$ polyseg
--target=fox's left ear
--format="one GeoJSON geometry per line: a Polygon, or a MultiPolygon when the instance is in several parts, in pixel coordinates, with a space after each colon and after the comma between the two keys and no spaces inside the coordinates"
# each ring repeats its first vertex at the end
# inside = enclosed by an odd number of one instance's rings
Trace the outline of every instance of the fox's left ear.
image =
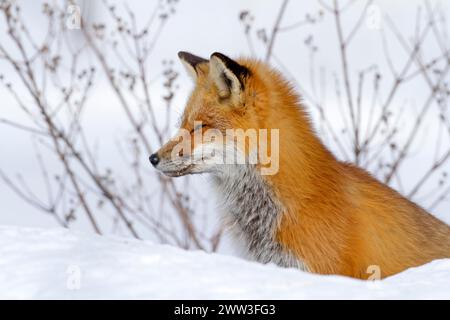
{"type": "Polygon", "coordinates": [[[211,79],[212,79],[217,87],[219,94],[220,98],[227,98],[234,95],[237,96],[243,91],[244,87],[244,82],[246,78],[249,74],[249,71],[246,67],[242,66],[235,61],[220,53],[217,52],[212,54],[210,58],[209,71],[211,79]]]}

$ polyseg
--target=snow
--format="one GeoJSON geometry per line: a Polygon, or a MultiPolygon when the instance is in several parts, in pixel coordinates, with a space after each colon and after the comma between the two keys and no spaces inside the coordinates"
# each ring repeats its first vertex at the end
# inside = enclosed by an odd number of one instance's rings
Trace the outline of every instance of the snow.
{"type": "Polygon", "coordinates": [[[0,299],[96,299],[100,298],[111,299],[123,298],[128,299],[311,299],[315,298],[336,299],[450,299],[450,259],[434,261],[424,266],[407,270],[400,274],[379,282],[368,282],[337,276],[324,276],[311,274],[293,269],[285,269],[270,265],[263,265],[234,257],[197,251],[185,251],[174,247],[131,239],[76,233],[63,229],[36,229],[0,226],[0,299]]]}

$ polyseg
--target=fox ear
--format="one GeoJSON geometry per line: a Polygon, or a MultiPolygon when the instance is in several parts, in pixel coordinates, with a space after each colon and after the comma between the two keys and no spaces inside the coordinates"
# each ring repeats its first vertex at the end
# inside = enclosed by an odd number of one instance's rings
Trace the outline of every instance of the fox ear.
{"type": "Polygon", "coordinates": [[[235,61],[220,53],[217,52],[212,54],[210,58],[209,71],[209,76],[214,82],[217,87],[219,94],[220,98],[227,98],[233,95],[239,95],[244,88],[244,81],[245,77],[249,74],[249,70],[245,67],[240,65],[235,61]]]}
{"type": "Polygon", "coordinates": [[[179,53],[178,51],[178,56],[188,72],[188,73],[194,80],[197,78],[198,74],[198,70],[197,68],[200,63],[206,63],[209,61],[207,60],[202,58],[194,55],[187,52],[180,51],[179,53]]]}

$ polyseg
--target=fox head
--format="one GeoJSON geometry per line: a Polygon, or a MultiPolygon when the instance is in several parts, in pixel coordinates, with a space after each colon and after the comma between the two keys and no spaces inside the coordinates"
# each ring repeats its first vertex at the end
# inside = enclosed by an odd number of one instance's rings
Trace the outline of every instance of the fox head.
{"type": "Polygon", "coordinates": [[[252,165],[267,169],[269,161],[273,161],[273,155],[268,159],[268,152],[276,153],[278,141],[274,141],[272,132],[268,133],[265,123],[263,111],[258,109],[257,99],[264,100],[265,96],[261,87],[262,83],[252,69],[252,64],[258,63],[250,60],[241,60],[235,61],[220,53],[213,53],[208,60],[199,57],[186,52],[179,52],[178,56],[196,84],[189,98],[181,119],[181,125],[177,134],[165,144],[155,153],[151,155],[149,160],[154,167],[169,176],[176,177],[188,174],[211,172],[223,172],[231,166],[252,165]]]}

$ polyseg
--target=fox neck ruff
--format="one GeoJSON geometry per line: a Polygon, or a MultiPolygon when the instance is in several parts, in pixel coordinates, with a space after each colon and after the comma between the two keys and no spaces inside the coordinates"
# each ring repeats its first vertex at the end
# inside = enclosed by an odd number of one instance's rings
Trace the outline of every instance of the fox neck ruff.
{"type": "Polygon", "coordinates": [[[305,269],[304,264],[280,244],[276,239],[276,234],[283,210],[282,205],[273,193],[270,187],[255,167],[248,165],[233,165],[213,175],[214,184],[221,198],[223,211],[223,220],[234,241],[241,245],[250,258],[262,263],[274,263],[280,266],[305,269]]]}

